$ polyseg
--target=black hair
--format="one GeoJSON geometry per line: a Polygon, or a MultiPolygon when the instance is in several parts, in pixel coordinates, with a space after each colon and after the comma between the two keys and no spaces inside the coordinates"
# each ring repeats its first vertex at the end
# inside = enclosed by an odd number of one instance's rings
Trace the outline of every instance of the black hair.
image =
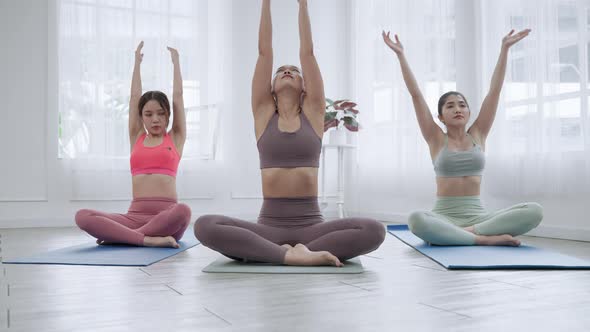
{"type": "Polygon", "coordinates": [[[467,100],[463,94],[459,92],[455,91],[450,91],[445,93],[439,98],[438,105],[438,112],[439,116],[442,116],[442,109],[447,100],[449,96],[453,96],[452,95],[461,97],[467,105],[468,108],[469,106],[467,100]]]}
{"type": "Polygon", "coordinates": [[[142,113],[145,106],[150,100],[154,100],[164,109],[166,113],[167,121],[168,123],[171,114],[169,101],[167,97],[163,92],[159,91],[148,91],[143,94],[140,99],[138,104],[139,112],[140,117],[142,117],[142,113]]]}

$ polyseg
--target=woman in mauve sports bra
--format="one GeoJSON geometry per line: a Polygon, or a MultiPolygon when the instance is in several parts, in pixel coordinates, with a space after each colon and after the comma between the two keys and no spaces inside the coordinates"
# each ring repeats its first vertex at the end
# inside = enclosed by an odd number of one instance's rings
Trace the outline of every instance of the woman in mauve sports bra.
{"type": "Polygon", "coordinates": [[[173,89],[173,107],[174,115],[171,130],[167,131],[170,115],[170,104],[165,94],[159,91],[148,91],[142,95],[142,89],[140,73],[140,66],[143,56],[142,52],[143,40],[135,50],[135,64],[133,72],[129,110],[129,130],[131,149],[130,163],[132,176],[133,200],[126,214],[108,213],[86,209],[78,211],[75,217],[76,223],[80,228],[96,238],[98,244],[119,243],[156,247],[179,247],[177,242],[182,236],[190,221],[191,211],[187,205],[177,203],[176,184],[176,175],[186,136],[186,124],[182,91],[182,81],[179,64],[179,56],[177,50],[169,47],[174,70],[173,89]]]}
{"type": "Polygon", "coordinates": [[[292,265],[327,265],[342,266],[342,261],[373,251],[383,242],[385,234],[384,226],[377,221],[365,218],[348,218],[325,222],[321,214],[317,199],[319,158],[324,125],[325,100],[321,74],[313,52],[311,30],[306,0],[299,1],[300,59],[303,73],[295,66],[280,66],[272,79],[273,57],[270,0],[263,0],[259,34],[259,53],[252,84],[252,105],[262,178],[262,186],[264,199],[257,224],[219,215],[204,215],[195,222],[195,234],[202,244],[236,260],[265,262],[292,265]]]}
{"type": "Polygon", "coordinates": [[[436,245],[491,245],[520,246],[520,241],[513,237],[525,233],[536,227],[542,220],[542,207],[536,203],[521,203],[505,209],[489,212],[484,208],[479,196],[480,192],[481,178],[485,162],[484,150],[485,142],[494,120],[506,69],[509,48],[529,34],[530,30],[526,29],[515,34],[513,30],[503,39],[499,58],[493,74],[489,91],[482,104],[479,114],[471,127],[466,128],[470,115],[470,110],[464,95],[455,91],[447,92],[440,97],[438,104],[438,117],[447,128],[446,135],[434,121],[405,56],[403,47],[396,34],[394,43],[390,38],[388,33],[382,32],[383,40],[398,56],[405,84],[412,97],[417,118],[422,134],[428,144],[436,175],[438,199],[432,211],[418,211],[411,214],[408,223],[412,232],[427,242],[436,245]]]}

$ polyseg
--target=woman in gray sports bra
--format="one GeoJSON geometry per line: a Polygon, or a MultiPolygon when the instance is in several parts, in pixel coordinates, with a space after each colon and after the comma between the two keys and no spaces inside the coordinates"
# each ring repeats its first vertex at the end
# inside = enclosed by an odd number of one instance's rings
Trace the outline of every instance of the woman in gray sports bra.
{"type": "Polygon", "coordinates": [[[462,94],[454,91],[448,92],[441,96],[438,103],[438,117],[447,128],[446,135],[435,122],[408,64],[403,47],[396,34],[394,43],[390,38],[389,33],[382,32],[384,42],[397,54],[405,83],[411,95],[421,132],[429,146],[436,176],[438,199],[432,211],[419,211],[411,214],[408,223],[412,232],[427,242],[436,245],[495,245],[516,246],[520,245],[520,241],[514,237],[525,233],[538,226],[543,216],[541,205],[534,203],[524,203],[494,212],[489,212],[485,210],[479,198],[482,172],[485,164],[484,148],[486,139],[493,123],[505,74],[509,48],[529,34],[530,30],[526,29],[515,34],[513,29],[503,40],[499,58],[492,77],[490,89],[482,104],[480,113],[471,127],[466,128],[470,115],[469,105],[462,94]]]}
{"type": "Polygon", "coordinates": [[[263,0],[259,34],[259,53],[252,84],[252,105],[262,178],[262,186],[264,199],[257,224],[221,215],[208,215],[200,217],[195,224],[195,236],[206,246],[234,259],[292,265],[328,265],[341,266],[343,261],[374,250],[383,242],[385,234],[384,226],[375,220],[364,218],[348,218],[325,222],[321,214],[317,200],[319,159],[324,125],[325,99],[322,77],[313,52],[311,30],[306,0],[299,0],[300,59],[303,73],[295,66],[281,66],[272,77],[273,58],[270,0],[263,0]]]}

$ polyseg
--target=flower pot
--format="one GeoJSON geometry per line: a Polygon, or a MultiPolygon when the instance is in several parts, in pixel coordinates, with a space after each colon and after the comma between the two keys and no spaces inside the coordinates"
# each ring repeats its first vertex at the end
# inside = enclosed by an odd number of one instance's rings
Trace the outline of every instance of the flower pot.
{"type": "Polygon", "coordinates": [[[344,129],[335,129],[330,132],[329,143],[329,144],[338,145],[343,145],[347,143],[346,134],[346,130],[344,129]]]}
{"type": "Polygon", "coordinates": [[[348,131],[347,136],[346,134],[347,138],[346,143],[350,145],[356,146],[358,143],[358,132],[356,132],[348,131]]]}

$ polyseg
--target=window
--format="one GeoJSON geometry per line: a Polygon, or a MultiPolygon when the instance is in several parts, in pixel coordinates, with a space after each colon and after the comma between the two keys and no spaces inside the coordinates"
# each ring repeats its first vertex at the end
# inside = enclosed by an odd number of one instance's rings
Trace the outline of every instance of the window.
{"type": "Polygon", "coordinates": [[[144,40],[144,56],[141,68],[143,90],[161,90],[171,98],[173,71],[167,45],[179,49],[188,131],[184,154],[185,159],[214,159],[214,143],[218,112],[216,91],[203,91],[202,86],[208,83],[210,67],[219,66],[220,59],[210,56],[211,52],[198,52],[206,48],[212,33],[208,29],[210,6],[216,6],[205,1],[177,0],[133,0],[121,1],[99,0],[60,0],[58,6],[59,145],[59,158],[100,158],[127,159],[129,154],[128,117],[129,94],[134,60],[134,50],[140,40],[144,40]]]}
{"type": "Polygon", "coordinates": [[[553,153],[561,151],[584,151],[584,128],[588,120],[588,80],[590,33],[589,25],[590,19],[590,3],[577,1],[561,0],[546,3],[535,10],[523,11],[519,5],[507,10],[512,26],[516,29],[531,27],[535,30],[527,43],[518,44],[511,50],[510,59],[511,72],[507,73],[507,81],[504,92],[507,122],[513,132],[523,132],[520,136],[534,137],[544,137],[537,144],[536,150],[543,153],[553,153]],[[522,131],[524,127],[528,128],[526,132],[522,131]],[[528,126],[523,123],[533,124],[528,126]]]}

